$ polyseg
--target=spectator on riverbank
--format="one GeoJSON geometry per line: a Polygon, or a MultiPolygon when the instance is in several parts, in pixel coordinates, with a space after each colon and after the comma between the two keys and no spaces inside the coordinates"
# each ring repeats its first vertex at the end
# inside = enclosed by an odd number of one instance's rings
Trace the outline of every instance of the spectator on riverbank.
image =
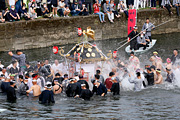
{"type": "Polygon", "coordinates": [[[118,5],[118,11],[121,13],[125,13],[125,14],[128,18],[128,13],[127,8],[126,8],[124,3],[122,2],[124,1],[120,1],[118,5]]]}
{"type": "Polygon", "coordinates": [[[60,16],[64,16],[65,17],[64,13],[65,9],[65,5],[66,5],[64,1],[65,0],[61,0],[59,3],[59,7],[58,12],[60,16]]]}
{"type": "Polygon", "coordinates": [[[5,20],[2,15],[2,11],[0,9],[0,23],[4,23],[5,21],[5,20]]]}
{"type": "Polygon", "coordinates": [[[88,11],[88,10],[85,4],[82,4],[81,13],[81,15],[85,16],[89,14],[88,11]]]}
{"type": "Polygon", "coordinates": [[[35,5],[36,4],[32,3],[29,9],[29,14],[32,19],[36,19],[37,17],[37,13],[35,11],[36,7],[35,9],[35,5]]]}
{"type": "Polygon", "coordinates": [[[12,5],[10,11],[11,20],[14,21],[19,21],[20,20],[20,16],[19,15],[15,9],[15,7],[16,6],[12,5]]]}
{"type": "Polygon", "coordinates": [[[170,16],[171,15],[173,14],[171,10],[172,6],[170,0],[162,0],[162,3],[161,4],[163,8],[168,10],[170,16]]]}
{"type": "Polygon", "coordinates": [[[53,15],[49,14],[49,11],[47,7],[46,3],[44,3],[42,9],[41,7],[42,14],[44,18],[52,18],[50,17],[53,15]]]}
{"type": "Polygon", "coordinates": [[[57,9],[59,1],[60,0],[51,0],[53,10],[52,8],[52,11],[53,17],[58,17],[57,13],[57,9]]]}
{"type": "Polygon", "coordinates": [[[104,13],[108,15],[108,18],[111,23],[114,23],[113,19],[114,21],[114,13],[112,12],[112,8],[110,6],[109,0],[106,0],[106,4],[105,2],[103,6],[104,10],[104,13]]]}
{"type": "Polygon", "coordinates": [[[80,8],[76,0],[72,6],[72,8],[71,12],[72,16],[76,16],[79,15],[80,11],[80,8]]]}
{"type": "Polygon", "coordinates": [[[71,12],[68,6],[69,5],[65,5],[65,9],[64,14],[65,17],[69,17],[69,13],[71,12]]]}
{"type": "Polygon", "coordinates": [[[104,19],[104,12],[103,14],[100,10],[101,4],[100,5],[98,0],[96,0],[96,2],[93,6],[94,10],[94,14],[95,14],[99,15],[99,18],[101,23],[106,22],[104,19]],[[101,18],[101,16],[102,16],[102,17],[101,18]]]}
{"type": "Polygon", "coordinates": [[[115,5],[114,0],[111,0],[110,3],[110,8],[116,17],[119,18],[120,16],[118,12],[117,10],[116,12],[116,3],[115,5]]]}
{"type": "Polygon", "coordinates": [[[31,18],[29,14],[27,13],[25,5],[24,5],[20,11],[21,15],[20,13],[22,19],[23,18],[26,20],[30,20],[31,18]]]}
{"type": "Polygon", "coordinates": [[[180,0],[173,0],[173,6],[176,8],[177,16],[179,16],[179,12],[180,4],[180,0]]]}

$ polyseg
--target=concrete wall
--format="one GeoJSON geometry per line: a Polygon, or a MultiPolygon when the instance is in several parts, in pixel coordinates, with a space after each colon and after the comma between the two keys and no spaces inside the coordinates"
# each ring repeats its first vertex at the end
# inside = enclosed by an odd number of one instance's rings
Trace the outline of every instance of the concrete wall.
{"type": "MultiPolygon", "coordinates": [[[[95,36],[96,40],[100,40],[118,38],[127,37],[127,20],[124,14],[121,15],[123,16],[119,19],[115,19],[115,20],[114,24],[109,23],[109,22],[106,15],[106,23],[100,23],[99,20],[98,16],[94,15],[90,16],[77,17],[63,18],[45,19],[41,19],[30,21],[21,21],[10,23],[0,24],[0,51],[4,51],[20,49],[30,49],[35,48],[46,47],[54,45],[60,45],[72,43],[76,43],[79,39],[77,36],[76,29],[78,26],[85,30],[87,26],[91,26],[94,31],[95,29],[95,36]]],[[[180,20],[174,15],[170,17],[168,14],[168,12],[162,9],[157,9],[159,10],[144,10],[138,11],[138,21],[137,21],[139,29],[140,30],[142,26],[145,21],[146,17],[149,17],[152,22],[156,25],[161,24],[161,23],[171,19],[175,19],[175,20],[157,28],[158,29],[154,30],[152,34],[159,34],[175,32],[180,32],[180,20]]]]}

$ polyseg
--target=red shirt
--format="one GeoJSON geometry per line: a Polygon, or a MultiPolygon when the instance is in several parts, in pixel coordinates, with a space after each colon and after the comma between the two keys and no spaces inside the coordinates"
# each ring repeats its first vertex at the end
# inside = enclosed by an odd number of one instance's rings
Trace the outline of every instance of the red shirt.
{"type": "Polygon", "coordinates": [[[105,82],[106,87],[107,89],[111,89],[113,83],[111,82],[111,78],[107,78],[105,82]]]}
{"type": "Polygon", "coordinates": [[[99,5],[95,3],[93,6],[94,10],[94,13],[99,13],[100,9],[99,11],[99,5]]]}

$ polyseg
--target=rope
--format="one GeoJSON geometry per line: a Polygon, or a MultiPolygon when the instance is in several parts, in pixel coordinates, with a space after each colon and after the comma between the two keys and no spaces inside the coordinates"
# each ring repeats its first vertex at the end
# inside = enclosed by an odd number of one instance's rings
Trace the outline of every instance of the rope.
{"type": "MultiPolygon", "coordinates": [[[[170,20],[169,20],[158,25],[153,28],[156,28],[171,21],[174,21],[176,19],[172,19],[170,20]]],[[[117,50],[121,48],[127,44],[128,43],[130,42],[128,41],[116,49],[117,50]]],[[[141,32],[135,36],[129,40],[131,41],[138,36],[141,32]]],[[[120,42],[120,43],[124,42],[128,39],[126,39],[120,42]]],[[[152,27],[150,26],[147,28],[145,28],[148,29],[150,27],[152,27]]],[[[145,31],[144,30],[146,29],[143,30],[141,31],[145,31]]],[[[154,24],[154,23],[153,22],[153,24],[154,24]]],[[[119,43],[118,42],[118,44],[119,44],[119,43]]]]}

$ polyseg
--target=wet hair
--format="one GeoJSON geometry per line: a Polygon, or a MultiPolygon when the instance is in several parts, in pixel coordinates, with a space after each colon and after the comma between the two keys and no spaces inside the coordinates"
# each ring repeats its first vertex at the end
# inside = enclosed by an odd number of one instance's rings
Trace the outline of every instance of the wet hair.
{"type": "Polygon", "coordinates": [[[22,79],[23,79],[23,75],[19,75],[19,78],[22,79]]]}
{"type": "Polygon", "coordinates": [[[97,81],[95,80],[93,80],[92,83],[93,84],[97,81]]]}
{"type": "Polygon", "coordinates": [[[151,71],[151,68],[147,68],[147,70],[151,71]]]}
{"type": "Polygon", "coordinates": [[[13,66],[17,61],[12,61],[13,66]]]}
{"type": "Polygon", "coordinates": [[[96,74],[100,74],[102,72],[100,70],[96,70],[96,74]]]}
{"type": "Polygon", "coordinates": [[[64,74],[64,78],[68,78],[68,74],[64,74]]]}
{"type": "Polygon", "coordinates": [[[134,52],[133,51],[129,54],[133,54],[134,56],[134,52]]]}
{"type": "Polygon", "coordinates": [[[146,20],[149,20],[149,18],[146,18],[146,20]]]}
{"type": "Polygon", "coordinates": [[[150,68],[155,70],[156,68],[153,64],[150,68]]]}
{"type": "Polygon", "coordinates": [[[110,76],[112,76],[116,74],[114,72],[110,72],[109,75],[110,76]]]}
{"type": "Polygon", "coordinates": [[[138,78],[140,76],[140,72],[138,72],[136,74],[138,78]]]}
{"type": "Polygon", "coordinates": [[[19,52],[23,52],[20,50],[16,50],[16,54],[19,52]]]}
{"type": "Polygon", "coordinates": [[[174,49],[174,50],[178,52],[178,49],[174,49]]]}
{"type": "Polygon", "coordinates": [[[96,74],[95,77],[97,79],[101,78],[100,77],[100,75],[96,74]]]}
{"type": "Polygon", "coordinates": [[[30,65],[29,61],[26,61],[26,64],[29,65],[30,65]]]}
{"type": "Polygon", "coordinates": [[[55,76],[62,76],[58,73],[56,73],[55,76]]]}
{"type": "Polygon", "coordinates": [[[80,76],[79,74],[79,78],[83,78],[83,77],[82,73],[80,76]]]}

